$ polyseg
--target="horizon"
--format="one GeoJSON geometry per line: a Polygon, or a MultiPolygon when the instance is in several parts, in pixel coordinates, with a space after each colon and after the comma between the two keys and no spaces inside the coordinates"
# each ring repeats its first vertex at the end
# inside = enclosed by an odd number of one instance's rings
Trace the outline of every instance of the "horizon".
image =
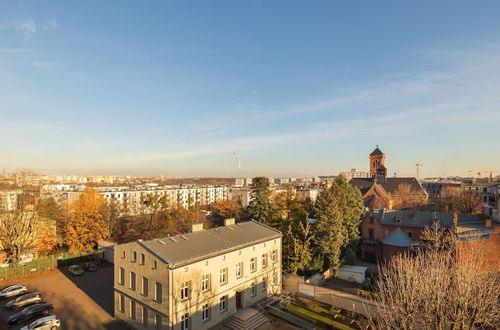
{"type": "Polygon", "coordinates": [[[142,4],[112,1],[108,2],[61,3],[13,1],[0,4],[0,145],[0,168],[14,169],[28,168],[40,173],[86,175],[113,175],[234,178],[259,176],[300,177],[335,175],[353,168],[368,172],[368,156],[377,144],[386,155],[387,176],[415,177],[415,163],[423,163],[419,177],[477,177],[467,171],[500,169],[500,153],[496,152],[500,138],[500,37],[499,2],[485,1],[480,5],[463,1],[404,3],[393,2],[357,4],[322,1],[313,4],[285,1],[268,3],[260,1],[239,2],[223,1],[196,4],[153,2],[142,4]],[[240,155],[239,162],[232,152],[237,149],[240,155]]]}

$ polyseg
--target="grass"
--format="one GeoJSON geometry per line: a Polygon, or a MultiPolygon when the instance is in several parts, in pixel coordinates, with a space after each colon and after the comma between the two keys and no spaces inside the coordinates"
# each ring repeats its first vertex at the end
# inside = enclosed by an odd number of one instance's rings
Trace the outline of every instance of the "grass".
{"type": "Polygon", "coordinates": [[[295,314],[304,318],[309,321],[313,320],[319,326],[329,329],[336,329],[347,330],[358,329],[356,320],[343,315],[338,312],[332,311],[330,305],[307,299],[299,297],[285,308],[295,314]],[[335,319],[339,317],[339,321],[335,319]],[[353,323],[350,325],[345,323],[353,323]]]}

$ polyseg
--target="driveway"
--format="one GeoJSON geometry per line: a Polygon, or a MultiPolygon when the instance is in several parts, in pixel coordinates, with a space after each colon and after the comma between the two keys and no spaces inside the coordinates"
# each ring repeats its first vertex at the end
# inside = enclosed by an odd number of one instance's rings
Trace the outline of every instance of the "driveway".
{"type": "MultiPolygon", "coordinates": [[[[26,281],[20,284],[26,284],[30,291],[37,291],[41,293],[45,301],[53,304],[54,308],[52,314],[57,315],[61,320],[61,329],[70,329],[81,330],[94,329],[98,330],[105,329],[129,329],[124,323],[113,318],[113,265],[105,264],[100,267],[98,271],[91,273],[85,272],[83,276],[75,277],[68,274],[66,270],[56,272],[47,276],[26,281]]],[[[7,316],[12,313],[7,313],[3,307],[6,302],[0,302],[0,318],[2,319],[0,328],[5,327],[7,316]]],[[[11,329],[20,329],[22,326],[16,326],[11,329]]]]}

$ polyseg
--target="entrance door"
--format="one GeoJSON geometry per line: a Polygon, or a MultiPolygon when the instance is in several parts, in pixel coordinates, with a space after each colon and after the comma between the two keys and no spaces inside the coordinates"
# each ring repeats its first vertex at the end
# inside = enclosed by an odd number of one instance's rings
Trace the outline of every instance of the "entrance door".
{"type": "Polygon", "coordinates": [[[236,308],[239,309],[243,307],[243,292],[239,291],[237,291],[236,294],[236,308]]]}

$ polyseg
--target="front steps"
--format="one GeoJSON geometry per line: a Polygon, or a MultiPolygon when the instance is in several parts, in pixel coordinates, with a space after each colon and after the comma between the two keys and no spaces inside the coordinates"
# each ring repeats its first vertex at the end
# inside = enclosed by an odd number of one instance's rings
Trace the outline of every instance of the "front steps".
{"type": "Polygon", "coordinates": [[[225,323],[226,326],[232,329],[237,330],[253,330],[267,323],[268,321],[263,314],[256,310],[252,308],[244,308],[236,313],[229,319],[225,323]]]}

